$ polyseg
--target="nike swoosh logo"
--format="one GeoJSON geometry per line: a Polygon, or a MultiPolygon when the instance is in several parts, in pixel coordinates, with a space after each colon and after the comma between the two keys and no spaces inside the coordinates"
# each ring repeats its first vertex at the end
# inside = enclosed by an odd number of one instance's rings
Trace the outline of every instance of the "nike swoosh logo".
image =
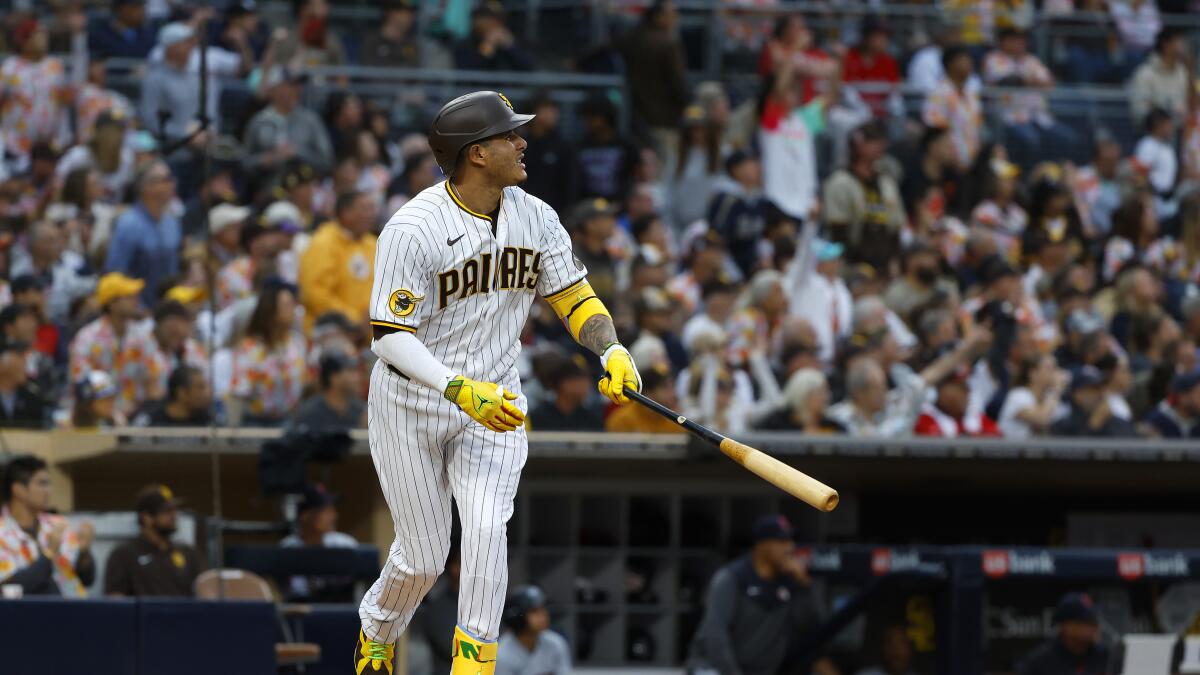
{"type": "Polygon", "coordinates": [[[153,557],[151,554],[146,554],[138,557],[137,560],[138,564],[142,566],[148,565],[152,561],[153,557]]]}
{"type": "Polygon", "coordinates": [[[460,240],[466,235],[464,234],[456,238],[447,238],[447,245],[452,246],[460,240]]]}

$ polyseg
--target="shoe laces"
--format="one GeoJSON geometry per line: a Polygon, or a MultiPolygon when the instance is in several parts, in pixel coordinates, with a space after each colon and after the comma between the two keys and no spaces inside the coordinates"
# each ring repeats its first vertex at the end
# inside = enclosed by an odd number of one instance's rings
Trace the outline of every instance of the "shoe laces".
{"type": "Polygon", "coordinates": [[[367,655],[371,660],[387,660],[391,658],[392,645],[391,644],[368,641],[366,645],[367,655]]]}

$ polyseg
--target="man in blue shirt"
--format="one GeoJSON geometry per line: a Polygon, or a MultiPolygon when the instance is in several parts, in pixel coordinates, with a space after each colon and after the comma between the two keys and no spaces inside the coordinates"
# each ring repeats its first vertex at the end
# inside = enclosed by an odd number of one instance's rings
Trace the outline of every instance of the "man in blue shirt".
{"type": "Polygon", "coordinates": [[[127,58],[146,58],[156,43],[156,33],[152,24],[146,20],[145,0],[113,0],[110,13],[94,20],[89,30],[89,51],[106,57],[127,58]]]}
{"type": "Polygon", "coordinates": [[[177,274],[179,269],[179,252],[182,234],[181,225],[177,217],[166,212],[175,195],[175,179],[165,162],[155,161],[142,168],[136,177],[135,184],[138,200],[134,207],[124,212],[116,221],[105,265],[105,272],[119,271],[130,277],[143,280],[146,284],[140,298],[145,306],[152,307],[156,304],[159,284],[177,274]]]}

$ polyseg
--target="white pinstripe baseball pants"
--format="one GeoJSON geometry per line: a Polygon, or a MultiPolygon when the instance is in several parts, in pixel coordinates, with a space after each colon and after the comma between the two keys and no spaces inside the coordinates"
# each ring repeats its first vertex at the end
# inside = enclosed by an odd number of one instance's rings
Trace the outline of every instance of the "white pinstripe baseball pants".
{"type": "MultiPolygon", "coordinates": [[[[456,501],[462,526],[458,624],[471,635],[488,642],[498,637],[508,581],[506,525],[511,516],[521,470],[526,460],[528,448],[525,428],[502,434],[486,430],[432,390],[408,382],[379,360],[372,371],[368,404],[368,434],[373,462],[397,532],[381,574],[364,597],[359,612],[364,634],[377,642],[395,642],[410,622],[416,608],[444,568],[451,538],[451,496],[456,501]]],[[[523,395],[517,402],[521,409],[528,409],[523,395]]]]}

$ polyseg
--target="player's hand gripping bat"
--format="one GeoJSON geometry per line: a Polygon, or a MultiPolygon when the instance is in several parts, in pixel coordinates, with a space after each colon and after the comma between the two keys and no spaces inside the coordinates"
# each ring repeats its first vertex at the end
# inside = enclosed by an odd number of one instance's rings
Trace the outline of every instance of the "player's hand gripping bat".
{"type": "Polygon", "coordinates": [[[728,457],[750,471],[779,488],[819,510],[826,512],[832,511],[840,500],[837,491],[813,478],[756,449],[724,436],[687,418],[630,388],[624,387],[626,396],[662,416],[671,420],[692,434],[716,446],[728,457]]]}

